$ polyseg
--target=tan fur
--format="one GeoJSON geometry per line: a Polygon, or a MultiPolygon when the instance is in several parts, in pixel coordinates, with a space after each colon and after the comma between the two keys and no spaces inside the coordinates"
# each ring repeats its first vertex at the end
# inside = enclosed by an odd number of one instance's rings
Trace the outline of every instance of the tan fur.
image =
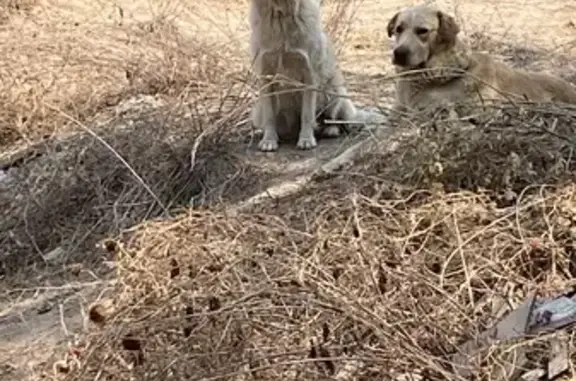
{"type": "Polygon", "coordinates": [[[460,29],[454,18],[430,6],[420,5],[403,10],[394,16],[388,24],[388,35],[394,39],[393,62],[400,77],[396,83],[397,107],[406,111],[416,111],[433,110],[448,103],[465,102],[485,102],[493,100],[526,100],[536,102],[560,102],[576,104],[576,88],[558,77],[546,74],[513,69],[485,54],[472,52],[458,37],[460,29]]]}
{"type": "MultiPolygon", "coordinates": [[[[264,135],[258,146],[263,151],[275,151],[278,147],[279,135],[291,136],[298,132],[297,146],[301,149],[310,149],[316,147],[317,143],[314,133],[317,129],[318,113],[335,120],[352,120],[356,114],[356,109],[348,98],[343,78],[337,67],[335,54],[331,42],[322,29],[320,0],[251,0],[250,21],[252,31],[251,38],[251,52],[256,73],[259,77],[260,95],[252,113],[253,124],[263,130],[264,135]]],[[[340,128],[333,126],[325,128],[324,133],[330,136],[340,135],[340,128]]]]}

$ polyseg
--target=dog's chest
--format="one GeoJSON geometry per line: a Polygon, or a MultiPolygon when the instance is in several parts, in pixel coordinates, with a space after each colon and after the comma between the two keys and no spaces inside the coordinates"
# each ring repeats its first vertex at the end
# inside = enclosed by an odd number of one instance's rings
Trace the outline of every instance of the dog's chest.
{"type": "Polygon", "coordinates": [[[259,19],[253,26],[253,38],[259,41],[259,50],[274,51],[279,53],[297,50],[303,50],[311,54],[314,50],[321,49],[322,32],[319,20],[312,15],[292,14],[281,12],[268,11],[263,13],[259,19]]]}

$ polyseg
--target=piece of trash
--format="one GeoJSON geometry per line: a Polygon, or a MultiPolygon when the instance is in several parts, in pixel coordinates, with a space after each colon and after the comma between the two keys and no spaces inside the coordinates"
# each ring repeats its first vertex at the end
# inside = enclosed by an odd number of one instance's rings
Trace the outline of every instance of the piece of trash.
{"type": "Polygon", "coordinates": [[[530,319],[536,294],[532,293],[521,306],[506,316],[495,325],[489,329],[483,332],[476,338],[470,340],[461,345],[451,359],[456,373],[463,377],[470,377],[473,371],[471,362],[484,349],[498,342],[510,340],[524,336],[530,319]]]}
{"type": "MultiPolygon", "coordinates": [[[[451,356],[454,371],[463,378],[471,377],[474,367],[474,362],[482,351],[492,345],[522,338],[560,330],[576,324],[576,292],[565,293],[554,298],[537,299],[533,291],[519,307],[511,312],[493,326],[476,337],[460,345],[456,353],[451,356]]],[[[553,346],[552,353],[546,370],[532,370],[518,376],[527,361],[524,351],[520,345],[509,354],[514,359],[501,375],[509,379],[519,377],[526,381],[540,379],[545,375],[550,381],[567,370],[569,366],[569,354],[566,340],[560,341],[556,340],[553,346]]]]}
{"type": "Polygon", "coordinates": [[[576,321],[576,301],[576,294],[570,297],[564,296],[564,295],[554,299],[543,300],[536,303],[530,324],[529,331],[532,333],[550,332],[561,328],[567,325],[574,324],[576,321]]]}

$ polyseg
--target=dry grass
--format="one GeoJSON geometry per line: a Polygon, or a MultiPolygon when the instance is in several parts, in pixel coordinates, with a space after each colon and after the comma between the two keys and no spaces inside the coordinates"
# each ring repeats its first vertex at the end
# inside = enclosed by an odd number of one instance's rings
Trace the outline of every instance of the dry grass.
{"type": "MultiPolygon", "coordinates": [[[[10,21],[0,24],[0,54],[5,58],[0,65],[0,102],[3,106],[0,116],[0,149],[17,141],[32,142],[65,131],[69,123],[57,110],[62,110],[80,120],[85,120],[104,108],[117,105],[122,99],[135,94],[163,94],[176,97],[181,96],[201,95],[207,97],[222,96],[233,80],[243,80],[248,65],[246,39],[247,28],[241,14],[226,9],[235,2],[224,3],[208,1],[194,3],[177,0],[152,0],[134,3],[106,1],[95,2],[46,0],[33,7],[30,2],[15,1],[7,9],[5,18],[10,21]],[[222,16],[229,17],[228,29],[222,29],[222,16]]],[[[352,15],[349,11],[354,3],[339,2],[327,16],[328,21],[337,19],[338,32],[335,37],[344,36],[347,28],[341,28],[352,15]]]]}
{"type": "MultiPolygon", "coordinates": [[[[13,176],[10,185],[0,187],[0,238],[3,285],[30,285],[35,279],[20,277],[25,264],[42,263],[42,256],[55,248],[64,248],[64,262],[95,261],[93,244],[107,237],[105,258],[114,264],[118,282],[90,312],[92,322],[100,322],[81,335],[75,355],[67,355],[65,372],[53,372],[52,363],[45,364],[44,378],[74,380],[194,380],[303,379],[376,380],[405,375],[441,379],[456,379],[445,356],[492,321],[499,300],[518,302],[529,289],[551,294],[573,285],[576,193],[573,183],[575,109],[544,105],[504,106],[497,118],[475,130],[436,123],[437,132],[423,124],[420,137],[402,142],[394,155],[376,151],[337,177],[318,179],[300,194],[260,206],[258,210],[230,218],[220,206],[245,198],[270,176],[240,163],[232,142],[248,132],[246,120],[252,94],[245,49],[246,28],[223,3],[208,11],[199,3],[153,1],[142,3],[40,3],[35,7],[8,11],[0,28],[0,54],[13,59],[0,62],[0,102],[7,105],[0,113],[0,138],[3,147],[36,142],[46,136],[58,135],[29,149],[23,159],[11,157],[0,164],[13,176]],[[192,197],[203,202],[197,209],[184,208],[192,197]],[[230,17],[228,30],[214,20],[230,17]]],[[[345,26],[359,3],[333,2],[326,23],[342,44],[349,34],[345,26]]],[[[506,353],[490,353],[477,373],[485,379],[494,378],[499,362],[506,361],[506,353]]],[[[538,344],[529,355],[536,361],[543,355],[538,344]]],[[[8,290],[6,300],[17,296],[8,290]]]]}
{"type": "MultiPolygon", "coordinates": [[[[91,251],[95,241],[107,234],[113,235],[140,221],[169,213],[171,209],[187,206],[189,201],[205,204],[222,199],[224,194],[232,201],[256,191],[268,175],[245,167],[235,154],[238,149],[234,143],[251,128],[245,123],[253,92],[246,50],[237,33],[246,33],[245,26],[232,19],[228,30],[214,29],[214,19],[227,9],[221,2],[189,4],[175,0],[134,4],[106,2],[45,2],[21,12],[10,12],[10,21],[0,32],[7,36],[0,46],[0,54],[8,58],[0,64],[0,86],[0,101],[4,106],[0,112],[0,146],[7,150],[19,147],[15,155],[6,155],[0,161],[0,169],[11,174],[12,180],[0,188],[3,219],[0,223],[1,273],[11,276],[26,264],[43,261],[43,255],[55,249],[65,249],[67,262],[81,259],[83,250],[91,251]]],[[[350,16],[349,5],[339,3],[326,17],[343,22],[350,16]]],[[[345,28],[334,36],[344,37],[345,28]]]]}
{"type": "MultiPolygon", "coordinates": [[[[123,27],[118,23],[89,24],[73,13],[69,16],[64,9],[49,5],[44,8],[36,8],[37,18],[17,17],[3,31],[2,55],[7,57],[0,68],[2,78],[2,103],[6,105],[1,116],[0,129],[2,133],[4,146],[17,140],[36,141],[42,137],[49,137],[62,130],[67,121],[56,109],[64,110],[78,119],[83,120],[103,108],[117,103],[124,92],[132,90],[131,85],[146,93],[146,84],[166,90],[167,85],[154,84],[154,74],[160,66],[174,67],[174,63],[166,62],[161,42],[171,38],[169,28],[163,26],[149,33],[144,29],[139,33],[135,30],[130,34],[116,30],[123,27]],[[16,27],[21,31],[19,38],[15,38],[16,27]],[[40,18],[42,24],[36,24],[40,18]]],[[[183,68],[179,67],[174,73],[181,74],[183,68]]]]}
{"type": "Polygon", "coordinates": [[[176,10],[167,3],[156,3],[152,18],[122,20],[111,3],[49,3],[30,10],[26,16],[14,15],[9,26],[0,32],[13,37],[3,39],[0,49],[6,58],[0,65],[0,75],[11,80],[0,80],[3,107],[0,113],[0,131],[5,149],[24,144],[25,149],[4,157],[0,168],[11,176],[0,190],[3,219],[0,224],[1,262],[2,273],[11,278],[28,264],[44,261],[42,256],[56,249],[64,249],[64,261],[89,261],[96,240],[107,234],[114,234],[142,220],[169,213],[208,191],[215,173],[219,173],[222,178],[240,171],[224,147],[242,129],[251,95],[249,82],[236,71],[241,57],[232,47],[215,50],[209,42],[192,37],[184,39],[174,20],[165,16],[176,10]],[[196,166],[191,168],[190,154],[199,135],[203,144],[195,150],[196,166]],[[111,19],[104,16],[110,9],[116,12],[111,19]]]}
{"type": "Polygon", "coordinates": [[[23,16],[13,15],[11,22],[0,29],[0,35],[3,41],[0,52],[5,59],[0,66],[2,113],[0,117],[0,128],[3,146],[19,141],[32,142],[63,132],[70,123],[58,110],[62,110],[77,119],[85,121],[104,108],[117,105],[121,100],[136,94],[166,95],[173,97],[189,97],[192,93],[201,91],[206,100],[217,99],[224,80],[229,85],[232,76],[240,72],[242,60],[231,40],[221,41],[222,48],[214,49],[213,43],[192,34],[184,38],[181,28],[172,16],[176,11],[187,12],[184,22],[193,23],[197,17],[194,6],[186,8],[178,2],[149,2],[149,10],[122,8],[122,3],[106,2],[53,2],[47,1],[23,16]]]}
{"type": "MultiPolygon", "coordinates": [[[[111,295],[112,305],[101,326],[90,331],[80,366],[67,380],[116,379],[272,379],[375,379],[419,374],[430,379],[455,379],[446,355],[491,322],[501,300],[518,303],[529,289],[551,294],[572,286],[574,273],[574,233],[576,217],[576,187],[562,182],[573,177],[572,144],[557,135],[574,130],[574,114],[552,134],[530,126],[537,120],[552,120],[551,110],[540,112],[533,108],[531,116],[506,129],[490,128],[472,135],[438,133],[402,144],[397,152],[407,152],[402,158],[376,152],[346,173],[312,184],[305,192],[232,219],[216,211],[188,212],[168,221],[145,224],[124,236],[116,246],[117,274],[121,282],[111,295]],[[507,189],[519,191],[513,200],[501,204],[502,193],[507,189]],[[439,176],[425,170],[436,163],[448,168],[439,176]],[[508,162],[510,154],[518,149],[520,168],[508,162]],[[551,184],[526,187],[527,180],[537,178],[551,184]],[[486,173],[502,176],[486,185],[486,173]],[[495,188],[472,192],[480,186],[495,188]]],[[[490,352],[478,374],[489,380],[506,357],[505,353],[490,352]]],[[[531,342],[530,358],[542,360],[542,342],[531,342]]]]}
{"type": "Polygon", "coordinates": [[[486,190],[504,197],[513,197],[508,201],[513,203],[521,192],[534,187],[571,182],[574,170],[573,154],[576,142],[573,136],[574,123],[576,119],[576,107],[569,105],[519,103],[495,105],[492,117],[484,124],[475,126],[469,123],[439,118],[435,120],[422,121],[419,125],[422,131],[420,136],[405,142],[405,149],[376,162],[373,173],[392,182],[424,188],[433,187],[435,183],[442,184],[446,191],[453,192],[463,189],[478,192],[486,190]]]}

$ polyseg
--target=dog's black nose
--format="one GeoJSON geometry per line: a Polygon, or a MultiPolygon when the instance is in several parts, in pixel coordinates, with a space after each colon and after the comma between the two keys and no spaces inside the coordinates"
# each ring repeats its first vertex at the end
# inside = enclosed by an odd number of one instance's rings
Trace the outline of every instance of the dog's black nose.
{"type": "Polygon", "coordinates": [[[405,46],[401,46],[396,48],[393,51],[393,63],[397,65],[403,66],[407,64],[409,55],[409,51],[405,46]]]}

